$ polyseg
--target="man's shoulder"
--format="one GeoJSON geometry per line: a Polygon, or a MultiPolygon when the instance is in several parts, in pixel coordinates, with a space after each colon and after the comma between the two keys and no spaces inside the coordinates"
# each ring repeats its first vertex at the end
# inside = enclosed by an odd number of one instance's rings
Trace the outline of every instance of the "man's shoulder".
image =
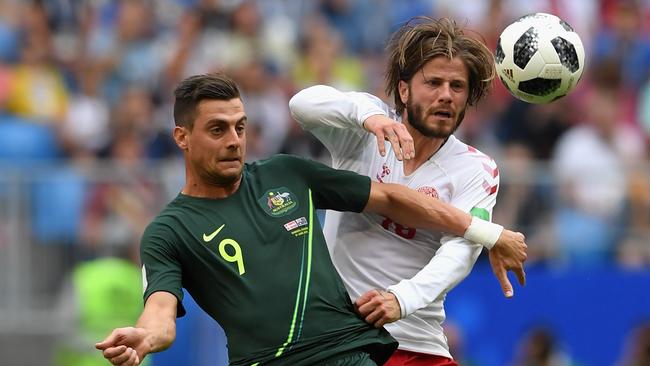
{"type": "Polygon", "coordinates": [[[288,154],[276,154],[270,157],[247,164],[247,170],[252,173],[270,173],[275,175],[292,172],[300,172],[302,168],[310,165],[321,164],[317,162],[300,156],[288,154]]]}
{"type": "Polygon", "coordinates": [[[289,164],[298,160],[305,160],[305,158],[290,154],[275,154],[267,158],[258,160],[249,164],[252,167],[256,167],[274,165],[289,164]]]}
{"type": "Polygon", "coordinates": [[[496,169],[497,163],[492,157],[471,145],[464,142],[453,136],[451,136],[448,142],[450,145],[448,152],[444,157],[443,162],[450,165],[460,167],[469,167],[474,168],[486,165],[496,169]]]}
{"type": "Polygon", "coordinates": [[[155,232],[159,232],[167,230],[170,230],[182,215],[184,204],[182,195],[179,195],[170,202],[150,221],[145,230],[145,234],[149,234],[155,232]]]}

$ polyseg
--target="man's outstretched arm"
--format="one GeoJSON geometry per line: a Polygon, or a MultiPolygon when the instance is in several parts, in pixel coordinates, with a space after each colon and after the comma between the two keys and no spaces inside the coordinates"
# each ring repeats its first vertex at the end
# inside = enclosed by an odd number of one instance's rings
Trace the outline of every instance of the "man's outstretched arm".
{"type": "Polygon", "coordinates": [[[145,307],[135,327],[115,328],[108,337],[94,346],[102,352],[104,357],[114,365],[131,366],[140,365],[145,356],[150,353],[162,351],[170,346],[174,340],[176,330],[175,323],[177,307],[177,298],[169,292],[158,291],[150,295],[146,302],[145,307]]]}
{"type": "Polygon", "coordinates": [[[407,222],[414,227],[444,232],[461,237],[482,245],[490,250],[490,260],[492,268],[500,283],[505,296],[510,298],[513,294],[513,288],[507,276],[507,271],[513,271],[516,275],[520,284],[525,285],[525,275],[523,264],[527,257],[525,239],[523,234],[504,229],[499,225],[474,217],[455,207],[398,184],[391,184],[379,183],[372,181],[371,186],[370,197],[364,210],[377,213],[390,218],[396,222],[407,222]]]}

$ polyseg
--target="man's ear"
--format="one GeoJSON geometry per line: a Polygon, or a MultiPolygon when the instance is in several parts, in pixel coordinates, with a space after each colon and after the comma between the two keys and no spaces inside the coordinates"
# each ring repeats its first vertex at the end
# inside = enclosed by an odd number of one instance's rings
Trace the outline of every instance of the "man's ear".
{"type": "Polygon", "coordinates": [[[175,126],[173,132],[173,137],[177,145],[181,150],[185,151],[188,149],[188,145],[189,131],[186,127],[179,126],[175,126]]]}
{"type": "Polygon", "coordinates": [[[402,103],[406,104],[408,103],[409,95],[409,88],[408,83],[402,80],[400,80],[398,86],[399,93],[400,95],[400,99],[402,103]]]}

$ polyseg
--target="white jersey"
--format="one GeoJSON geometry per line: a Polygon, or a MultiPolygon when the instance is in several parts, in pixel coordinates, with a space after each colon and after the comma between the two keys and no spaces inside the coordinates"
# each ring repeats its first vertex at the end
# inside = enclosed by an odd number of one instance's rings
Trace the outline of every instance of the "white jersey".
{"type": "MultiPolygon", "coordinates": [[[[396,295],[402,309],[402,319],[384,326],[398,340],[400,349],[451,357],[441,325],[445,318],[443,303],[447,292],[467,276],[481,252],[482,246],[451,235],[411,228],[408,222],[397,223],[376,214],[327,211],[324,232],[333,260],[354,302],[361,294],[373,289],[387,289],[396,295]]],[[[370,176],[375,181],[402,184],[485,219],[489,219],[497,194],[499,179],[497,167],[492,159],[452,136],[432,157],[410,175],[404,175],[402,162],[397,160],[390,144],[386,143],[386,156],[382,157],[378,151],[376,137],[362,128],[363,120],[372,115],[383,114],[399,121],[394,111],[379,99],[369,94],[353,92],[343,93],[331,87],[315,86],[302,91],[292,98],[290,105],[294,118],[321,141],[332,154],[332,166],[370,176]]]]}

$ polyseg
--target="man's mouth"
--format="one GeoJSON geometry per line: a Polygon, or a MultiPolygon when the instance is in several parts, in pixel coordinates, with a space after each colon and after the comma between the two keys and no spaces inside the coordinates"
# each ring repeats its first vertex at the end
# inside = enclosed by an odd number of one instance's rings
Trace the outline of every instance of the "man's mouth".
{"type": "Polygon", "coordinates": [[[450,118],[452,117],[452,113],[449,111],[437,111],[433,113],[434,116],[442,118],[450,118]]]}

